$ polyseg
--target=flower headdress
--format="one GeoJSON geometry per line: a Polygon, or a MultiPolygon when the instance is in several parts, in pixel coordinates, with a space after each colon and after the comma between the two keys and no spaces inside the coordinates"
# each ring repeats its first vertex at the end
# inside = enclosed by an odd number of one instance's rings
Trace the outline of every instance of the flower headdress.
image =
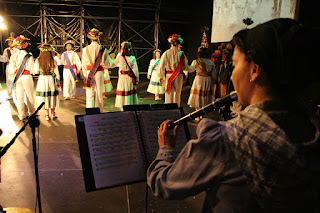
{"type": "Polygon", "coordinates": [[[180,35],[176,34],[174,34],[168,38],[168,42],[171,44],[176,45],[180,44],[184,41],[183,40],[180,35]]]}
{"type": "Polygon", "coordinates": [[[19,49],[24,49],[29,45],[29,41],[30,39],[25,37],[24,35],[20,35],[16,37],[13,42],[12,46],[14,46],[19,49]]]}
{"type": "Polygon", "coordinates": [[[43,52],[48,51],[54,51],[55,49],[52,45],[47,43],[43,43],[39,48],[39,50],[43,52]]]}
{"type": "Polygon", "coordinates": [[[13,37],[9,37],[4,41],[6,42],[10,41],[14,41],[15,38],[13,37]]]}
{"type": "Polygon", "coordinates": [[[99,38],[103,33],[98,30],[99,29],[93,28],[92,28],[88,34],[87,32],[87,37],[90,39],[94,40],[98,40],[99,38]]]}

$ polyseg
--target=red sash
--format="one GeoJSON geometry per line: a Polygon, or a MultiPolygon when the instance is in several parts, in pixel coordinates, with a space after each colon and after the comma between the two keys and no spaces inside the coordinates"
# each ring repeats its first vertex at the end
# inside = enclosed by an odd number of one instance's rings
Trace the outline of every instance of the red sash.
{"type": "Polygon", "coordinates": [[[170,91],[172,81],[180,74],[180,73],[182,66],[183,61],[184,63],[184,54],[182,54],[179,62],[175,70],[176,71],[167,71],[167,74],[171,74],[171,73],[173,74],[169,77],[166,87],[166,91],[164,92],[169,93],[170,91]]]}
{"type": "MultiPolygon", "coordinates": [[[[31,75],[30,71],[28,70],[24,70],[22,74],[23,75],[31,75]]],[[[18,70],[17,69],[15,73],[17,73],[18,70]]]]}
{"type": "MultiPolygon", "coordinates": [[[[97,71],[104,71],[104,70],[103,66],[98,66],[97,71]]],[[[87,70],[91,70],[93,67],[93,65],[87,65],[87,70]]]]}
{"type": "MultiPolygon", "coordinates": [[[[64,65],[64,68],[69,69],[69,66],[68,65],[64,65]]],[[[77,68],[76,65],[72,65],[72,68],[75,69],[77,68]]]]}

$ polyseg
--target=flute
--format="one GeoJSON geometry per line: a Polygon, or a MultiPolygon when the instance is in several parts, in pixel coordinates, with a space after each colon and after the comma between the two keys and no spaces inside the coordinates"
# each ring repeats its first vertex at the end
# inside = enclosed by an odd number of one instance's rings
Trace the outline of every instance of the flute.
{"type": "Polygon", "coordinates": [[[216,100],[209,104],[181,118],[168,125],[169,128],[173,128],[177,125],[179,125],[183,124],[187,122],[203,115],[211,111],[215,108],[219,108],[228,104],[232,102],[237,100],[238,98],[236,91],[234,91],[229,94],[221,98],[216,99],[216,100]]]}

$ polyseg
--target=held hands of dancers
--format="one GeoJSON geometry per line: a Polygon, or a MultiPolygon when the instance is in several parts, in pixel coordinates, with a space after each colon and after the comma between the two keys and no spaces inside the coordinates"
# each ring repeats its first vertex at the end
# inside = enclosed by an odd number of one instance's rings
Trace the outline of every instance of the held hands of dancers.
{"type": "Polygon", "coordinates": [[[164,146],[168,146],[175,147],[176,141],[177,132],[179,127],[178,125],[173,128],[175,129],[170,129],[168,126],[168,124],[173,122],[173,120],[165,120],[160,126],[158,130],[158,142],[159,148],[162,148],[164,146]]]}
{"type": "Polygon", "coordinates": [[[109,57],[112,59],[115,59],[116,57],[115,58],[115,53],[111,53],[110,55],[109,53],[109,57]]]}

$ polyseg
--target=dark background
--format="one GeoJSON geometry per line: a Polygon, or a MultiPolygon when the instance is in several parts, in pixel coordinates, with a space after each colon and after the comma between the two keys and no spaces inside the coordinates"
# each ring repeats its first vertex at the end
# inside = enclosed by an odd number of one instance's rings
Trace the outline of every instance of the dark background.
{"type": "MultiPolygon", "coordinates": [[[[167,38],[174,33],[180,34],[184,40],[182,44],[184,50],[190,63],[196,56],[197,49],[201,42],[202,35],[201,28],[206,25],[209,29],[207,32],[207,39],[209,43],[211,52],[218,47],[219,43],[211,43],[211,32],[213,4],[212,0],[185,1],[179,0],[172,1],[162,0],[160,6],[159,48],[164,51],[170,47],[167,38]]],[[[21,15],[25,14],[34,15],[39,15],[39,6],[38,1],[28,0],[13,0],[4,0],[0,2],[0,13],[8,22],[8,31],[2,31],[2,37],[3,49],[5,46],[5,40],[13,31],[16,37],[22,30],[18,23],[25,26],[34,22],[35,18],[29,17],[14,17],[15,23],[5,14],[10,14],[21,15]],[[35,4],[23,4],[23,2],[32,2],[35,4]]],[[[91,27],[98,27],[104,34],[100,42],[113,52],[118,52],[117,47],[116,38],[117,23],[118,9],[112,5],[117,5],[117,1],[100,1],[103,2],[111,2],[109,7],[93,7],[85,6],[85,9],[90,15],[99,16],[115,17],[115,19],[105,20],[90,20],[85,26],[85,34],[91,27]]],[[[297,20],[312,29],[314,33],[310,33],[310,45],[318,43],[320,27],[317,8],[309,2],[301,0],[297,0],[297,20]]],[[[141,9],[123,9],[121,18],[129,20],[154,20],[154,11],[150,10],[144,10],[142,4],[156,5],[157,1],[153,0],[148,1],[142,0],[124,0],[123,2],[132,7],[136,7],[129,4],[133,3],[140,4],[141,9]]],[[[48,6],[50,14],[68,14],[72,13],[76,14],[76,8],[69,5],[78,3],[80,1],[41,1],[45,3],[58,3],[62,6],[48,6]]],[[[31,36],[26,30],[24,34],[31,39],[31,45],[30,49],[36,57],[39,53],[37,48],[40,43],[40,31],[36,29],[36,24],[28,30],[35,32],[36,36],[31,36]]],[[[138,36],[131,39],[136,58],[145,53],[144,48],[149,48],[145,41],[138,36]]],[[[140,72],[146,72],[148,67],[149,62],[152,57],[152,50],[137,61],[140,72]]],[[[123,41],[131,37],[133,31],[122,24],[121,39],[123,41]]],[[[141,33],[148,41],[153,41],[153,28],[151,27],[141,33]]],[[[134,23],[128,22],[137,32],[145,27],[150,23],[134,23]]],[[[63,50],[62,44],[69,38],[63,38],[60,40],[55,40],[54,44],[62,46],[56,49],[60,54],[63,50]]],[[[320,91],[317,83],[311,90],[312,95],[317,102],[320,103],[319,97],[314,90],[320,91]]],[[[304,80],[311,78],[320,79],[318,74],[315,76],[304,76],[304,80]]],[[[62,23],[72,19],[60,18],[54,18],[62,23]]],[[[0,70],[2,81],[4,78],[4,71],[0,70]]],[[[320,52],[316,50],[312,54],[320,52]]],[[[86,38],[85,42],[87,45],[88,41],[86,38]]],[[[192,74],[191,76],[190,83],[192,82],[192,74]]],[[[1,70],[5,66],[0,66],[1,70]]],[[[315,63],[311,61],[307,63],[315,63]]],[[[316,65],[314,69],[318,69],[316,65]]]]}

